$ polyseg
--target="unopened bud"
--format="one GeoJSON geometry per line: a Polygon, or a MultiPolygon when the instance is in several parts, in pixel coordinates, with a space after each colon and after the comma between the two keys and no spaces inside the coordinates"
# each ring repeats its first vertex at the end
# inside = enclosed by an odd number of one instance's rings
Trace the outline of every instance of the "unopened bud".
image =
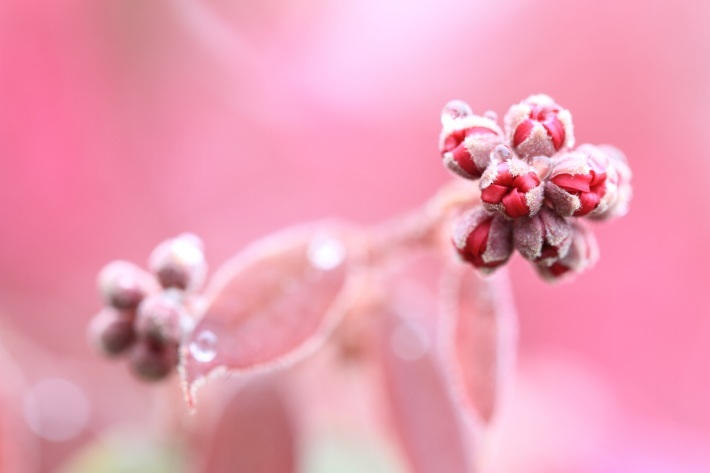
{"type": "Polygon", "coordinates": [[[534,262],[549,265],[566,256],[572,241],[572,228],[566,219],[557,215],[547,207],[543,207],[538,214],[532,217],[519,219],[514,222],[514,245],[523,257],[534,262]]]}
{"type": "Polygon", "coordinates": [[[513,251],[512,236],[512,223],[497,213],[492,213],[479,206],[459,216],[454,226],[453,235],[453,242],[461,258],[485,273],[491,272],[508,261],[513,251]]]}
{"type": "Polygon", "coordinates": [[[571,148],[574,144],[574,135],[571,115],[568,110],[564,109],[558,105],[548,96],[540,94],[531,96],[520,103],[511,107],[504,118],[507,138],[520,158],[527,158],[540,155],[551,156],[561,150],[571,148]]]}
{"type": "Polygon", "coordinates": [[[135,315],[132,311],[122,311],[112,307],[108,307],[101,310],[92,320],[89,326],[88,334],[90,343],[107,356],[112,357],[120,355],[127,351],[133,344],[136,337],[133,326],[135,315]]]}
{"type": "Polygon", "coordinates": [[[110,263],[103,268],[100,272],[97,279],[99,291],[106,304],[118,309],[127,310],[135,309],[145,296],[155,288],[155,284],[152,277],[146,272],[132,263],[118,260],[110,263]]]}
{"type": "Polygon", "coordinates": [[[534,168],[520,159],[513,159],[500,163],[492,162],[480,179],[481,199],[488,211],[497,211],[511,219],[535,215],[540,209],[543,201],[544,187],[534,168]]]}
{"type": "Polygon", "coordinates": [[[142,302],[137,309],[136,332],[142,337],[164,344],[179,343],[184,335],[187,322],[190,317],[183,305],[183,294],[177,289],[168,289],[162,292],[151,295],[142,302]]]}
{"type": "Polygon", "coordinates": [[[166,378],[177,367],[178,359],[178,344],[165,345],[157,343],[149,339],[140,339],[130,352],[130,365],[133,372],[140,378],[146,381],[157,381],[166,378]]]}
{"type": "Polygon", "coordinates": [[[554,168],[546,185],[545,196],[559,215],[564,216],[584,216],[589,214],[601,205],[608,207],[616,195],[616,187],[614,181],[616,174],[614,170],[595,153],[589,153],[590,148],[586,147],[579,151],[569,152],[559,157],[555,162],[554,168]]]}
{"type": "Polygon", "coordinates": [[[550,281],[558,281],[569,278],[574,275],[579,274],[594,266],[598,259],[599,255],[598,246],[596,240],[592,231],[581,222],[575,220],[572,224],[572,242],[566,255],[550,265],[541,263],[536,265],[539,273],[544,278],[550,281]]]}
{"type": "Polygon", "coordinates": [[[503,142],[503,132],[495,122],[489,118],[473,115],[461,117],[453,123],[452,127],[444,126],[440,138],[440,150],[445,166],[451,171],[462,177],[469,179],[475,179],[479,178],[490,162],[490,153],[495,147],[503,142]]]}
{"type": "Polygon", "coordinates": [[[149,267],[155,274],[161,285],[165,288],[174,287],[182,290],[193,291],[199,289],[204,281],[207,270],[201,240],[193,234],[184,234],[175,238],[165,241],[156,247],[149,259],[149,267]]]}
{"type": "Polygon", "coordinates": [[[616,189],[615,194],[615,198],[609,205],[604,208],[598,208],[588,216],[598,220],[608,220],[624,216],[628,211],[629,206],[632,196],[632,190],[631,183],[632,173],[623,152],[616,148],[610,145],[601,145],[597,148],[605,153],[609,160],[609,167],[614,170],[616,180],[615,185],[616,189]]]}

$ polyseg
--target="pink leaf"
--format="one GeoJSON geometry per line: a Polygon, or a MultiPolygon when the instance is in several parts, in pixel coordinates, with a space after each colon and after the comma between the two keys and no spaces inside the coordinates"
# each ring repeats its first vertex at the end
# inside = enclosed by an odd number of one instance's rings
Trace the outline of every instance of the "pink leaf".
{"type": "Polygon", "coordinates": [[[448,472],[465,473],[475,471],[475,460],[474,455],[477,444],[476,432],[465,421],[444,373],[438,335],[439,309],[436,295],[439,277],[442,270],[441,260],[420,259],[410,264],[390,281],[387,301],[379,314],[379,355],[382,365],[384,385],[393,426],[414,473],[437,473],[448,472]]]}
{"type": "Polygon", "coordinates": [[[514,363],[517,340],[517,324],[506,273],[502,271],[492,277],[482,278],[471,269],[460,265],[448,269],[442,291],[442,303],[444,319],[443,344],[448,347],[450,359],[446,366],[453,388],[473,422],[486,424],[491,421],[514,363]]]}
{"type": "Polygon", "coordinates": [[[232,371],[242,372],[267,369],[292,363],[315,350],[332,330],[342,314],[347,292],[345,288],[353,256],[350,246],[351,234],[338,224],[323,223],[300,227],[282,232],[254,244],[218,270],[206,292],[207,305],[203,319],[199,322],[184,346],[181,364],[181,372],[188,400],[192,404],[195,391],[211,372],[232,371]]]}
{"type": "Polygon", "coordinates": [[[294,422],[277,384],[270,378],[258,378],[251,380],[229,395],[224,406],[219,413],[209,435],[208,443],[202,451],[204,455],[199,471],[206,473],[293,473],[296,469],[296,457],[294,437],[294,422]]]}

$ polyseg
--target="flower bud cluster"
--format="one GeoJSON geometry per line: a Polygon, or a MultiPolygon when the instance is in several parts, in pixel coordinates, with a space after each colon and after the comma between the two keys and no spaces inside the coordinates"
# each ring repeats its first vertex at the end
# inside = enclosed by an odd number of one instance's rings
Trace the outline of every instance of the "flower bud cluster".
{"type": "Polygon", "coordinates": [[[511,107],[504,119],[504,128],[500,128],[491,112],[477,117],[468,105],[460,101],[452,101],[443,109],[440,149],[445,167],[460,177],[479,181],[481,205],[461,215],[456,222],[453,232],[453,243],[461,258],[487,274],[505,264],[515,250],[536,266],[539,274],[552,282],[570,274],[579,273],[595,264],[598,254],[594,234],[578,219],[606,220],[622,216],[627,212],[631,194],[631,173],[623,153],[612,146],[584,144],[575,148],[574,131],[571,114],[546,95],[534,95],[511,107]]]}
{"type": "Polygon", "coordinates": [[[159,244],[149,258],[150,273],[127,261],[114,261],[103,268],[98,277],[98,287],[105,306],[92,320],[89,331],[90,341],[108,357],[127,356],[133,372],[139,377],[148,381],[160,380],[172,373],[178,364],[179,346],[185,335],[191,331],[194,324],[193,307],[196,302],[196,293],[202,286],[206,273],[206,265],[201,241],[192,234],[184,234],[159,244]]]}

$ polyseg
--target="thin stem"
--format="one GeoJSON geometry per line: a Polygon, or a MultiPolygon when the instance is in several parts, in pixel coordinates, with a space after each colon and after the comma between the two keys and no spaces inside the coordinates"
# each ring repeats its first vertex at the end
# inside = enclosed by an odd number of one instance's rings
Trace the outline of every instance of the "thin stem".
{"type": "Polygon", "coordinates": [[[378,225],[368,232],[366,239],[368,251],[367,256],[369,264],[380,263],[389,259],[400,251],[435,245],[442,240],[442,228],[456,215],[466,208],[477,205],[480,201],[480,193],[475,185],[468,181],[456,180],[442,186],[436,194],[420,208],[402,215],[397,216],[378,225]]]}

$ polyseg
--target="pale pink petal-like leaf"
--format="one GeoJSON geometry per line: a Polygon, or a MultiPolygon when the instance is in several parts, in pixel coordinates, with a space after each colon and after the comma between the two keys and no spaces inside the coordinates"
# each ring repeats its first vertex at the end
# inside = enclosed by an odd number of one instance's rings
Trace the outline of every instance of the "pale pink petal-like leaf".
{"type": "Polygon", "coordinates": [[[278,385],[270,378],[257,378],[251,380],[228,395],[225,405],[221,409],[209,434],[207,443],[202,450],[204,456],[198,471],[206,473],[294,473],[296,469],[296,454],[294,421],[278,385]]]}
{"type": "Polygon", "coordinates": [[[440,365],[431,353],[416,358],[395,352],[390,345],[390,340],[395,337],[412,339],[413,346],[419,336],[402,318],[391,312],[380,314],[385,320],[383,334],[386,338],[382,359],[392,419],[403,447],[415,473],[436,473],[447,471],[464,473],[473,471],[471,454],[474,448],[473,437],[466,435],[467,431],[441,371],[440,365]]]}
{"type": "Polygon", "coordinates": [[[350,232],[344,227],[333,223],[322,223],[300,227],[282,232],[256,243],[222,266],[214,276],[206,292],[206,306],[204,315],[184,345],[180,369],[189,403],[193,402],[194,392],[208,375],[217,371],[242,372],[267,369],[292,363],[316,349],[331,331],[342,314],[347,296],[346,286],[353,257],[350,232]]]}
{"type": "Polygon", "coordinates": [[[501,396],[505,391],[506,381],[512,376],[517,344],[517,324],[506,272],[502,271],[491,277],[482,278],[470,268],[458,265],[450,267],[445,276],[442,288],[443,328],[443,345],[448,347],[449,362],[445,366],[454,391],[469,415],[469,420],[477,424],[487,424],[492,420],[501,396]]]}
{"type": "Polygon", "coordinates": [[[476,432],[465,422],[443,370],[436,324],[438,318],[437,277],[441,272],[442,264],[429,261],[427,278],[434,281],[410,280],[421,272],[410,266],[406,272],[408,280],[401,278],[391,282],[388,301],[379,314],[379,356],[382,365],[384,386],[394,431],[398,438],[414,473],[440,473],[444,472],[469,473],[475,471],[476,432]]]}

